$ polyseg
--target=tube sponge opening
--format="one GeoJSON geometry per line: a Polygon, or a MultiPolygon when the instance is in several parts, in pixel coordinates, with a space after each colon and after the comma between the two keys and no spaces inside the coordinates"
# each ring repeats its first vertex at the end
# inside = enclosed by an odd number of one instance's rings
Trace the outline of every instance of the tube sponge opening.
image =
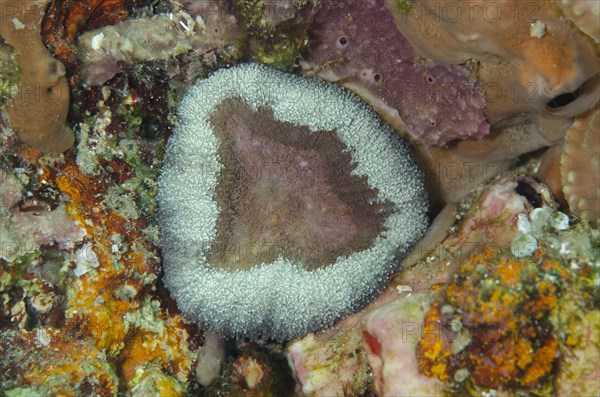
{"type": "Polygon", "coordinates": [[[34,2],[11,2],[0,0],[0,35],[6,43],[13,47],[19,59],[20,79],[19,90],[8,107],[8,113],[10,124],[19,139],[45,153],[62,153],[74,145],[74,133],[66,124],[70,101],[70,94],[64,65],[53,57],[41,41],[37,18],[40,14],[39,6],[34,2]]]}
{"type": "Polygon", "coordinates": [[[217,72],[209,78],[198,82],[182,100],[179,110],[180,124],[169,141],[159,181],[159,224],[163,247],[165,283],[184,314],[213,331],[230,336],[263,337],[284,340],[330,325],[336,320],[356,310],[385,285],[388,276],[397,266],[397,260],[423,233],[427,225],[427,208],[422,176],[405,144],[371,109],[339,87],[314,80],[290,75],[256,64],[246,64],[217,72]]]}

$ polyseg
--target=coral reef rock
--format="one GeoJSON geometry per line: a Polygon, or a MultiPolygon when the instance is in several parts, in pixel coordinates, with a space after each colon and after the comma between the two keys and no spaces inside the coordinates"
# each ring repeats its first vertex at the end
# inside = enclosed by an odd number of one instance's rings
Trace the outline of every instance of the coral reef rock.
{"type": "Polygon", "coordinates": [[[310,31],[314,44],[301,64],[304,74],[315,74],[326,80],[339,83],[367,99],[392,124],[399,130],[407,130],[411,136],[427,146],[442,146],[455,140],[484,137],[489,131],[489,126],[483,113],[486,103],[482,87],[465,66],[437,63],[418,57],[406,39],[396,28],[392,17],[385,7],[382,0],[364,2],[352,0],[344,2],[325,1],[316,6],[310,31]]]}
{"type": "MultiPolygon", "coordinates": [[[[433,60],[453,64],[462,64],[470,60],[477,61],[479,81],[484,87],[487,99],[486,114],[492,124],[521,113],[542,114],[543,120],[572,117],[591,107],[598,100],[599,58],[597,49],[593,41],[565,19],[556,2],[543,0],[530,1],[525,3],[515,0],[505,0],[487,4],[473,3],[468,1],[446,2],[431,0],[413,2],[407,7],[398,7],[405,1],[385,0],[393,14],[398,27],[419,54],[433,60]]],[[[551,134],[551,128],[546,132],[543,121],[534,120],[542,133],[551,134]]]]}
{"type": "Polygon", "coordinates": [[[235,43],[239,35],[235,17],[224,13],[220,10],[204,11],[204,17],[199,14],[195,17],[182,10],[176,13],[156,15],[150,18],[134,19],[86,32],[78,38],[79,49],[82,54],[83,71],[86,84],[101,86],[126,67],[131,67],[141,62],[171,62],[175,68],[175,57],[193,51],[198,56],[235,43]]]}

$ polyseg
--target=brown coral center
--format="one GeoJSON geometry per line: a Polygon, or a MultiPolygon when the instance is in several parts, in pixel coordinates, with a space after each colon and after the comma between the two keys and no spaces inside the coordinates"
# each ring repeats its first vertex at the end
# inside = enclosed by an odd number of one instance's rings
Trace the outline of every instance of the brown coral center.
{"type": "Polygon", "coordinates": [[[218,178],[215,199],[221,210],[217,223],[217,237],[210,251],[208,263],[226,269],[247,269],[262,263],[270,263],[280,256],[290,259],[309,270],[334,263],[338,257],[368,248],[383,230],[383,223],[393,207],[388,203],[376,203],[377,191],[369,187],[366,177],[351,175],[355,165],[347,147],[333,131],[322,131],[313,134],[308,128],[275,120],[271,110],[262,108],[255,112],[239,99],[229,99],[215,108],[210,121],[220,142],[219,154],[224,167],[218,178]]]}

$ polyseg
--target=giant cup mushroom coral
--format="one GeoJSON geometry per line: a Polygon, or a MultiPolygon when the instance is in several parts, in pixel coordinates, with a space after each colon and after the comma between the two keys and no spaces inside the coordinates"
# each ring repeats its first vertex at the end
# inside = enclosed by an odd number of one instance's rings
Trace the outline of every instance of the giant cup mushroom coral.
{"type": "Polygon", "coordinates": [[[169,141],[159,181],[159,220],[164,258],[164,281],[184,314],[215,332],[230,336],[266,337],[281,340],[292,338],[327,325],[358,308],[384,285],[398,258],[422,235],[427,223],[425,197],[421,174],[407,147],[375,113],[355,97],[336,86],[287,74],[256,64],[246,64],[218,72],[190,89],[179,107],[180,124],[169,141]]]}

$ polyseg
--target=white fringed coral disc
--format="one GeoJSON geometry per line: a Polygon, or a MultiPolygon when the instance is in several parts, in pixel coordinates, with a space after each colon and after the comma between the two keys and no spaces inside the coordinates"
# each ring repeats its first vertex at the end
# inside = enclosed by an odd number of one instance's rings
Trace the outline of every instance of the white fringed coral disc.
{"type": "Polygon", "coordinates": [[[338,87],[315,80],[287,74],[256,64],[246,64],[215,72],[210,78],[200,81],[186,94],[179,108],[180,124],[169,141],[159,181],[159,218],[164,260],[164,281],[183,313],[214,332],[232,336],[267,337],[280,340],[292,338],[332,324],[336,320],[356,310],[384,286],[388,276],[396,267],[398,255],[404,253],[423,233],[427,225],[425,196],[422,177],[407,147],[373,111],[354,96],[338,87]],[[224,269],[209,262],[210,252],[218,236],[219,218],[223,211],[215,199],[220,175],[227,171],[220,155],[220,140],[212,122],[216,108],[231,99],[244,101],[254,113],[267,108],[281,125],[305,126],[310,134],[320,134],[324,131],[333,131],[345,146],[353,165],[352,175],[363,179],[377,196],[367,204],[374,207],[392,204],[393,208],[386,216],[380,232],[367,248],[338,256],[334,263],[311,270],[298,265],[298,259],[279,254],[268,263],[262,263],[245,270],[224,269]]]}

